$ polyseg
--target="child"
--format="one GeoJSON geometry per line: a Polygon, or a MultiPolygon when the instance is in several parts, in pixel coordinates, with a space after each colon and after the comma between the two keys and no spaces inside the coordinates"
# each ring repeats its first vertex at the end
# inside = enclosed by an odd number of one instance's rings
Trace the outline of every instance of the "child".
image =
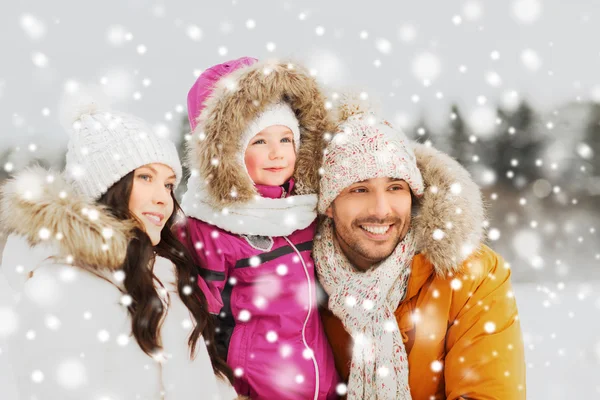
{"type": "Polygon", "coordinates": [[[325,108],[325,101],[314,80],[296,65],[284,63],[258,63],[256,59],[242,58],[207,69],[198,79],[188,94],[188,112],[193,135],[188,144],[188,155],[192,174],[181,206],[188,217],[185,228],[180,230],[180,239],[195,253],[204,278],[199,282],[207,296],[210,313],[219,314],[220,324],[218,341],[230,367],[234,370],[236,391],[253,399],[336,399],[337,375],[332,354],[317,311],[314,264],[311,255],[315,226],[319,168],[325,143],[324,136],[331,127],[325,108]]]}

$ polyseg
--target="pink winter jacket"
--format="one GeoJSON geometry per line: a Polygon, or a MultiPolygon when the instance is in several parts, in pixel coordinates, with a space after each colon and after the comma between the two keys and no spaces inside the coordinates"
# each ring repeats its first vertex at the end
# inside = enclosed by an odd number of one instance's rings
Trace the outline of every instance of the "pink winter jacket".
{"type": "MultiPolygon", "coordinates": [[[[204,273],[199,283],[207,298],[210,312],[219,315],[218,341],[224,348],[228,364],[234,371],[236,377],[235,388],[238,393],[256,399],[335,399],[339,379],[335,366],[332,351],[325,335],[317,307],[315,272],[311,251],[317,222],[286,237],[274,237],[271,249],[267,251],[257,249],[243,236],[233,234],[200,220],[189,217],[184,228],[179,230],[180,240],[191,250],[204,273]]],[[[257,190],[262,197],[279,198],[285,195],[283,187],[256,185],[257,190]]]]}

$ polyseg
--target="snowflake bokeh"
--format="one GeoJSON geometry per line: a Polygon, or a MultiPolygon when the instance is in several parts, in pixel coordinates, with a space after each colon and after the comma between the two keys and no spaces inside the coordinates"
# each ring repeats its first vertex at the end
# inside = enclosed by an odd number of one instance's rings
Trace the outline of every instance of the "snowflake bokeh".
{"type": "MultiPolygon", "coordinates": [[[[554,0],[511,0],[503,3],[478,0],[433,1],[405,4],[373,0],[357,11],[340,0],[272,3],[264,13],[251,1],[230,0],[211,4],[209,13],[201,3],[116,0],[90,4],[69,0],[51,8],[8,2],[1,16],[3,57],[0,77],[0,182],[35,162],[62,171],[68,135],[59,122],[61,96],[88,84],[97,85],[115,109],[130,112],[148,120],[158,135],[175,141],[182,156],[184,141],[191,138],[185,105],[187,91],[196,78],[210,66],[236,57],[289,58],[304,64],[315,78],[334,92],[348,87],[366,93],[380,104],[382,114],[414,139],[446,151],[466,167],[481,188],[488,213],[486,240],[510,265],[526,347],[529,399],[588,398],[600,396],[600,387],[591,379],[600,373],[600,145],[600,82],[597,74],[598,52],[593,43],[600,34],[600,4],[554,0]]],[[[20,326],[9,285],[0,278],[0,388],[5,369],[2,363],[10,350],[1,341],[9,335],[18,335],[37,341],[44,331],[60,332],[64,323],[49,313],[35,329],[20,326]]],[[[272,278],[256,289],[253,300],[258,308],[266,307],[273,298],[273,290],[296,264],[278,266],[272,278]]],[[[40,304],[52,304],[60,295],[55,281],[42,277],[28,297],[40,304]]],[[[65,360],[58,372],[62,384],[76,387],[89,378],[76,360],[65,360]]],[[[305,378],[290,368],[284,368],[286,385],[300,385],[305,378]]],[[[33,370],[29,379],[41,385],[51,377],[51,371],[33,370]]],[[[115,340],[124,347],[128,338],[98,331],[98,340],[115,340]]],[[[24,274],[24,265],[1,265],[0,270],[24,274]]],[[[288,347],[271,334],[283,358],[290,356],[288,347]]],[[[306,304],[307,287],[297,287],[296,301],[306,304]]],[[[448,240],[448,230],[435,231],[435,240],[448,240]]],[[[449,281],[453,290],[464,290],[460,278],[449,281]]],[[[245,322],[253,316],[243,309],[235,318],[245,322]]],[[[24,190],[34,196],[40,189],[33,183],[24,190]]],[[[489,320],[484,329],[488,335],[497,327],[489,320]]],[[[85,311],[84,321],[94,320],[92,311],[85,311]]],[[[45,240],[53,239],[48,230],[39,232],[45,240]]],[[[7,237],[0,235],[0,254],[7,237]]],[[[433,370],[443,369],[443,363],[432,365],[433,370]]],[[[260,260],[253,260],[252,267],[260,268],[260,260]]],[[[347,387],[339,386],[338,393],[345,394],[347,387]]]]}

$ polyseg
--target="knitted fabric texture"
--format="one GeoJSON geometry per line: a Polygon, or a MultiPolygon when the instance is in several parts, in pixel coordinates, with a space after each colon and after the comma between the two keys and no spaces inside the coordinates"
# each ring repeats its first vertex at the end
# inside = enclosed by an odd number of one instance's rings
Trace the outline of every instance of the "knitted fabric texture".
{"type": "Polygon", "coordinates": [[[415,240],[410,230],[391,255],[377,265],[365,272],[358,272],[344,255],[334,239],[332,219],[326,218],[321,225],[319,233],[315,238],[313,254],[320,283],[329,296],[328,306],[332,313],[338,317],[354,340],[347,391],[347,400],[411,399],[408,377],[409,370],[407,354],[394,314],[397,307],[406,294],[411,268],[411,263],[415,253],[415,240]]]}
{"type": "Polygon", "coordinates": [[[298,151],[300,143],[300,133],[298,120],[295,114],[289,105],[283,101],[270,106],[257,116],[243,133],[241,139],[241,145],[242,153],[243,155],[251,139],[265,128],[276,125],[282,125],[287,127],[292,131],[296,152],[298,151]]]}
{"type": "Polygon", "coordinates": [[[423,192],[423,179],[417,166],[414,152],[407,137],[401,131],[393,129],[387,122],[377,119],[374,115],[360,114],[351,117],[341,124],[338,131],[328,146],[324,157],[323,172],[320,184],[320,194],[318,208],[318,212],[323,214],[343,189],[355,183],[375,178],[387,177],[405,180],[415,196],[420,197],[423,192]]]}
{"type": "Polygon", "coordinates": [[[97,110],[81,114],[73,123],[67,152],[65,173],[66,177],[73,185],[77,192],[92,200],[97,200],[114,184],[131,172],[144,165],[155,163],[161,163],[171,168],[176,176],[176,186],[182,178],[182,168],[175,145],[169,140],[155,135],[151,127],[141,119],[127,114],[97,110]]]}

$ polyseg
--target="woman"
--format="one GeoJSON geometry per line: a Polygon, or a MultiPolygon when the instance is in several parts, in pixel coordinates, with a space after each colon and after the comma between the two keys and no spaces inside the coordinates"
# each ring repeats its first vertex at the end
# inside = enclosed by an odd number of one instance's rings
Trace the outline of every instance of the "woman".
{"type": "Polygon", "coordinates": [[[67,119],[71,133],[67,155],[65,179],[38,168],[27,170],[6,183],[2,189],[2,226],[12,234],[4,255],[3,268],[8,275],[22,275],[22,294],[18,305],[19,331],[13,336],[6,352],[10,354],[22,399],[185,399],[189,398],[230,399],[237,397],[231,385],[232,372],[217,355],[213,341],[214,329],[206,307],[206,300],[196,282],[198,272],[187,252],[171,231],[179,210],[173,191],[181,179],[182,171],[175,147],[171,142],[155,135],[146,123],[130,115],[103,111],[92,100],[77,104],[67,119]],[[25,240],[34,247],[31,252],[16,254],[19,240],[25,240]]]}

